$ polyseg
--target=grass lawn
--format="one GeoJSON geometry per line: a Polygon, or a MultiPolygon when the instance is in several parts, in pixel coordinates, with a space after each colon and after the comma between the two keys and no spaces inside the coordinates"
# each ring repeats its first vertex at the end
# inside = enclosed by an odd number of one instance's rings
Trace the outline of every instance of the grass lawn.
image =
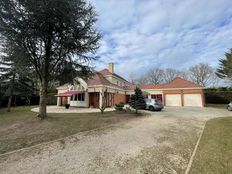
{"type": "Polygon", "coordinates": [[[226,117],[224,118],[219,118],[208,121],[205,128],[202,138],[190,172],[192,174],[231,174],[232,172],[232,118],[230,117],[226,117]]]}
{"type": "Polygon", "coordinates": [[[48,114],[48,118],[42,121],[38,120],[36,117],[36,113],[30,111],[31,107],[15,107],[17,108],[12,108],[11,112],[8,112],[4,109],[0,109],[0,154],[25,147],[28,147],[40,143],[53,140],[71,135],[79,132],[103,127],[124,121],[130,119],[135,118],[135,115],[132,113],[116,112],[106,112],[102,115],[99,113],[73,114],[74,113],[62,114],[48,114]]]}
{"type": "Polygon", "coordinates": [[[206,104],[206,107],[211,107],[221,109],[227,109],[227,104],[206,104]]]}

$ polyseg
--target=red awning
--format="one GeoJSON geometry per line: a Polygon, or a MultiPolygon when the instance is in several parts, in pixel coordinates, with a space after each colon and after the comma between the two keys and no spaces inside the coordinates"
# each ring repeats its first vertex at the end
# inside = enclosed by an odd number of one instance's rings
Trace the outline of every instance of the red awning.
{"type": "Polygon", "coordinates": [[[82,93],[85,91],[81,91],[74,90],[70,91],[67,91],[63,93],[60,93],[54,96],[61,97],[69,97],[76,94],[82,93]]]}

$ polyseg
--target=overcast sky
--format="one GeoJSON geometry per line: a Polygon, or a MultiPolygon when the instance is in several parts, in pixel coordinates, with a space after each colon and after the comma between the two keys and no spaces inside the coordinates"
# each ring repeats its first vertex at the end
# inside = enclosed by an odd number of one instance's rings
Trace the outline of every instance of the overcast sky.
{"type": "Polygon", "coordinates": [[[98,70],[106,67],[109,62],[115,62],[115,72],[128,78],[132,74],[141,74],[151,67],[168,68],[185,69],[191,66],[201,62],[209,64],[216,67],[218,63],[218,59],[223,57],[225,52],[232,47],[232,0],[90,0],[95,6],[99,16],[97,26],[103,36],[98,54],[101,58],[95,65],[98,70]]]}

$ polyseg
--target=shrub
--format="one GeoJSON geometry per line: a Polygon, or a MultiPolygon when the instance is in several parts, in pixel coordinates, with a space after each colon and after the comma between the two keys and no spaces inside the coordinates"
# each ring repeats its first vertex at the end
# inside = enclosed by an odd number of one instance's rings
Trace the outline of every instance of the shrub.
{"type": "Polygon", "coordinates": [[[119,102],[121,103],[115,105],[115,109],[118,111],[122,111],[124,107],[125,104],[123,102],[119,102]]]}
{"type": "Polygon", "coordinates": [[[207,104],[228,104],[231,100],[232,102],[232,91],[205,91],[205,99],[207,104]]]}

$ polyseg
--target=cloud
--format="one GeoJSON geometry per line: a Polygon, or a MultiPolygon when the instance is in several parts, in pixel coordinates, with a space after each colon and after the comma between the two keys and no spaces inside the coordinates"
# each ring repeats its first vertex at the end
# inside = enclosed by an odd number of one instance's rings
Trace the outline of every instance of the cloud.
{"type": "Polygon", "coordinates": [[[142,74],[148,69],[153,67],[182,69],[201,62],[204,62],[216,67],[219,59],[223,57],[225,51],[232,47],[232,7],[232,0],[202,0],[186,0],[182,1],[176,0],[128,0],[124,1],[112,0],[92,0],[91,2],[94,4],[99,15],[99,19],[97,26],[103,34],[103,38],[101,42],[101,47],[98,52],[100,59],[95,65],[97,69],[106,68],[108,62],[116,62],[115,71],[121,75],[128,77],[132,74],[137,75],[142,74]]]}

